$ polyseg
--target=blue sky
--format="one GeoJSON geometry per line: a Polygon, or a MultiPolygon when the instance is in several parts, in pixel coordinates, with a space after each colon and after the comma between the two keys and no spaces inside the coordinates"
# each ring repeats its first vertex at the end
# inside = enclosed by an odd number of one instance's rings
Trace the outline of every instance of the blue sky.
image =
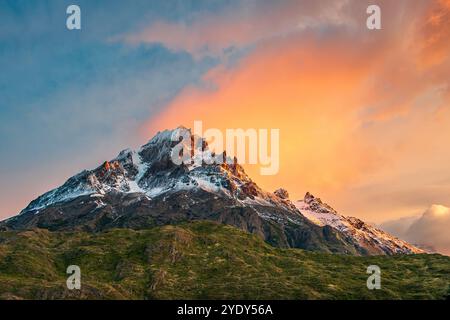
{"type": "Polygon", "coordinates": [[[262,187],[269,190],[286,187],[295,201],[308,190],[326,200],[342,213],[377,222],[391,218],[420,213],[433,204],[447,205],[450,190],[448,138],[450,134],[450,44],[450,2],[441,0],[377,0],[382,12],[382,30],[368,30],[366,26],[368,0],[157,0],[109,1],[78,0],[74,1],[0,0],[0,219],[16,214],[37,196],[63,183],[68,177],[116,156],[121,149],[141,146],[158,129],[187,123],[193,115],[196,120],[213,119],[212,127],[221,127],[220,121],[227,121],[227,115],[238,115],[222,125],[231,128],[249,128],[275,126],[280,129],[282,155],[280,173],[276,178],[251,176],[262,187]],[[82,30],[69,31],[66,27],[66,7],[74,3],[81,7],[82,30]],[[148,137],[141,129],[149,128],[148,137]]]}
{"type": "Polygon", "coordinates": [[[30,200],[39,194],[63,182],[65,178],[86,167],[92,167],[102,160],[112,157],[122,148],[136,146],[144,142],[137,132],[140,123],[156,113],[185,86],[199,83],[201,76],[218,62],[217,58],[206,56],[196,60],[187,52],[170,50],[157,43],[151,44],[128,45],[111,39],[117,36],[137,30],[155,20],[189,23],[199,14],[220,10],[224,6],[230,5],[228,1],[132,1],[132,5],[124,5],[124,1],[75,1],[81,7],[82,29],[70,31],[66,28],[66,9],[73,1],[2,1],[0,3],[0,125],[0,191],[0,218],[13,215],[30,200]]]}

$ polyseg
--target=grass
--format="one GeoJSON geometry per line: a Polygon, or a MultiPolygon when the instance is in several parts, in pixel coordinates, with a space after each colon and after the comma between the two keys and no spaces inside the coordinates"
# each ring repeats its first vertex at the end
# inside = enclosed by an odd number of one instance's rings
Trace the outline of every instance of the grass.
{"type": "Polygon", "coordinates": [[[359,257],[327,254],[296,249],[283,249],[272,247],[257,237],[230,226],[207,222],[194,222],[175,226],[170,225],[137,231],[128,229],[115,229],[99,233],[34,231],[0,233],[0,299],[445,299],[450,291],[450,258],[439,255],[416,255],[359,257]],[[78,265],[81,269],[82,290],[67,290],[65,269],[70,265],[78,265]],[[369,265],[378,265],[381,269],[381,290],[368,290],[366,286],[367,275],[366,270],[369,265]]]}

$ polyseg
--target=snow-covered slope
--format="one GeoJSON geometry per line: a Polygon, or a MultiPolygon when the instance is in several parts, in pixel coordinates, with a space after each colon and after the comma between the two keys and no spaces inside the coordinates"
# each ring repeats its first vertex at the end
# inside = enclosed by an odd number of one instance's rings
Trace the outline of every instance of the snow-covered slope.
{"type": "Polygon", "coordinates": [[[355,217],[345,217],[339,214],[330,206],[307,192],[303,200],[299,200],[295,204],[302,214],[314,223],[320,226],[330,226],[356,241],[359,245],[367,250],[371,254],[383,253],[391,255],[394,254],[401,254],[424,253],[424,251],[379,229],[376,228],[355,217]]]}

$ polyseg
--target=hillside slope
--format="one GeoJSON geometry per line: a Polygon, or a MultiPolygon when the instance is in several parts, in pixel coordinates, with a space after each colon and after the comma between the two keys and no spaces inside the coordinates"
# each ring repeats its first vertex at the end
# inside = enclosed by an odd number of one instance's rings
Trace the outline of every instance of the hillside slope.
{"type": "Polygon", "coordinates": [[[30,231],[0,231],[0,299],[220,299],[442,299],[449,295],[450,283],[450,258],[438,255],[408,255],[360,257],[312,252],[296,249],[281,249],[269,245],[255,235],[244,232],[234,227],[210,222],[196,222],[177,225],[170,225],[143,230],[114,229],[96,233],[82,232],[54,232],[38,229],[30,231]],[[66,289],[66,267],[73,264],[81,266],[82,291],[70,291],[66,289]],[[366,288],[367,266],[377,264],[382,269],[382,289],[370,291],[366,288]]]}

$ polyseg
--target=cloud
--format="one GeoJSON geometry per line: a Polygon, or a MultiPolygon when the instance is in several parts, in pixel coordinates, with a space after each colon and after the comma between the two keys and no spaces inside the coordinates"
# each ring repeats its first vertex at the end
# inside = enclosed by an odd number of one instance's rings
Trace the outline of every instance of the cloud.
{"type": "Polygon", "coordinates": [[[410,242],[446,255],[450,255],[450,235],[448,231],[450,227],[450,208],[440,205],[432,205],[419,217],[408,217],[393,221],[389,221],[381,225],[381,228],[405,240],[410,242]]]}
{"type": "MultiPolygon", "coordinates": [[[[145,127],[146,131],[158,128],[174,127],[180,124],[192,126],[194,120],[202,120],[205,127],[224,128],[281,128],[281,171],[286,179],[277,181],[271,177],[258,177],[257,169],[247,168],[261,182],[265,183],[268,189],[275,189],[281,183],[288,188],[314,188],[326,185],[335,189],[360,177],[358,173],[377,165],[377,157],[353,134],[358,127],[359,90],[370,65],[362,63],[365,58],[358,51],[346,46],[352,39],[347,39],[339,45],[338,40],[328,43],[315,41],[310,38],[287,37],[258,50],[243,60],[233,69],[217,68],[208,73],[204,78],[204,82],[211,85],[206,88],[191,87],[185,90],[155,119],[151,119],[145,127]],[[327,54],[333,50],[333,59],[327,54]],[[335,161],[338,154],[341,160],[335,161]]],[[[298,197],[304,191],[296,191],[298,197]]]]}
{"type": "Polygon", "coordinates": [[[164,20],[155,21],[137,31],[114,38],[131,44],[150,43],[160,43],[173,50],[184,50],[196,56],[206,55],[204,54],[220,55],[230,48],[238,48],[247,47],[259,42],[276,37],[284,36],[310,28],[316,28],[328,26],[348,26],[354,24],[353,20],[343,9],[349,2],[348,0],[328,1],[305,1],[291,0],[279,2],[250,0],[252,1],[243,1],[216,14],[200,14],[192,21],[180,21],[176,22],[164,20]]]}
{"type": "Polygon", "coordinates": [[[421,218],[414,222],[406,232],[405,239],[414,243],[419,243],[433,248],[438,252],[448,255],[450,255],[450,236],[448,232],[450,228],[450,208],[439,205],[433,205],[423,214],[421,218]]]}
{"type": "Polygon", "coordinates": [[[422,25],[420,26],[423,38],[420,48],[422,56],[422,64],[427,67],[439,65],[448,59],[448,54],[450,50],[450,43],[448,40],[450,36],[450,0],[438,0],[430,7],[424,20],[422,25]]]}
{"type": "Polygon", "coordinates": [[[397,219],[384,222],[379,225],[380,228],[400,238],[404,239],[406,234],[408,230],[414,222],[415,222],[420,218],[420,214],[419,216],[412,216],[404,217],[397,219]]]}
{"type": "MultiPolygon", "coordinates": [[[[438,61],[437,65],[426,63],[428,49],[424,39],[443,30],[425,27],[431,15],[447,10],[443,1],[404,2],[380,1],[383,15],[383,30],[372,32],[365,28],[365,2],[346,1],[338,11],[343,27],[333,24],[328,28],[310,27],[276,36],[270,36],[255,44],[253,49],[232,66],[218,66],[204,75],[202,85],[186,87],[157,117],[150,119],[143,129],[146,133],[181,124],[192,126],[194,120],[203,120],[205,127],[224,128],[279,128],[281,137],[281,154],[279,175],[275,177],[262,177],[250,165],[246,168],[258,183],[270,191],[282,185],[295,197],[301,197],[306,190],[318,194],[342,212],[377,222],[390,218],[407,215],[433,203],[444,202],[450,190],[450,184],[439,182],[450,177],[446,174],[450,157],[447,140],[450,135],[450,97],[447,93],[450,76],[450,55],[438,61]]],[[[313,20],[327,10],[324,1],[322,7],[316,11],[313,20]]],[[[442,28],[448,28],[448,21],[442,21],[442,28]]],[[[439,40],[445,49],[446,44],[439,40]]]]}

